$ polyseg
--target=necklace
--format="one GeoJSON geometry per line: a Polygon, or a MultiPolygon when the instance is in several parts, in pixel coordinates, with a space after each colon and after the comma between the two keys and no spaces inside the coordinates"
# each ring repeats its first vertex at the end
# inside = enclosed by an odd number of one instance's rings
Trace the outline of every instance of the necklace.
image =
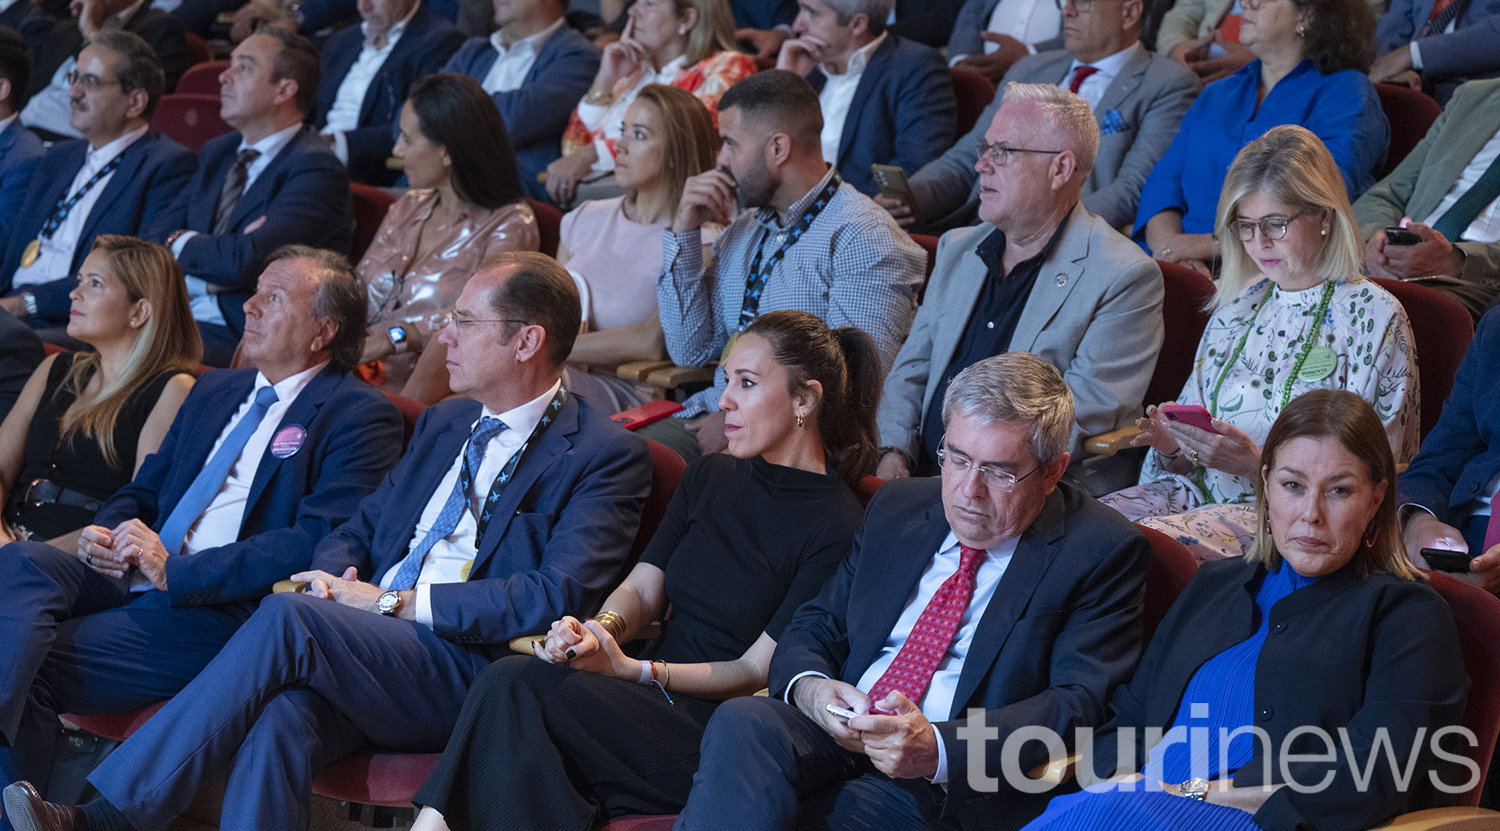
{"type": "MultiPolygon", "coordinates": [[[[1314,313],[1312,328],[1306,337],[1283,387],[1280,409],[1284,410],[1290,400],[1292,387],[1310,353],[1317,344],[1323,322],[1330,305],[1335,286],[1335,281],[1326,281],[1318,307],[1314,313]]],[[[1260,313],[1276,289],[1273,283],[1264,300],[1257,307],[1216,383],[1209,400],[1209,410],[1218,418],[1217,403],[1220,392],[1230,371],[1241,356],[1260,313]]]]}

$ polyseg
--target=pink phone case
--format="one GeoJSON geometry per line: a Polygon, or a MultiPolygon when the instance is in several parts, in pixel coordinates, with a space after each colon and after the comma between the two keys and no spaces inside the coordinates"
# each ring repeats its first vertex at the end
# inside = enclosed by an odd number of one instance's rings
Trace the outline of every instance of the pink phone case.
{"type": "Polygon", "coordinates": [[[1165,404],[1160,407],[1163,414],[1170,420],[1196,427],[1218,435],[1219,431],[1212,426],[1212,416],[1205,408],[1199,405],[1165,404]]]}
{"type": "Polygon", "coordinates": [[[623,425],[627,430],[633,430],[666,418],[685,408],[679,403],[666,400],[654,400],[641,405],[622,411],[611,416],[612,420],[623,425]]]}

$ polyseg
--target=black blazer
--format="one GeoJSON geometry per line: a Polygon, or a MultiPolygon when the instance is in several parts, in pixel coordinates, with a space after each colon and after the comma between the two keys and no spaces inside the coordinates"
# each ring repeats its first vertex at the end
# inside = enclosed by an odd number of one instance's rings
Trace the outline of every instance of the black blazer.
{"type": "MultiPolygon", "coordinates": [[[[1449,784],[1463,783],[1467,773],[1436,764],[1425,734],[1462,721],[1468,684],[1454,620],[1444,600],[1428,585],[1382,573],[1361,578],[1354,563],[1282,599],[1272,607],[1269,633],[1258,660],[1254,682],[1255,724],[1271,737],[1271,783],[1283,782],[1280,751],[1286,736],[1299,726],[1319,727],[1338,741],[1340,727],[1347,729],[1354,762],[1362,772],[1368,764],[1376,731],[1385,727],[1398,760],[1408,762],[1418,728],[1426,728],[1409,794],[1398,791],[1385,755],[1378,751],[1367,790],[1361,793],[1352,779],[1349,754],[1338,745],[1333,762],[1300,760],[1288,766],[1295,782],[1309,787],[1333,772],[1329,786],[1316,793],[1298,793],[1288,786],[1277,790],[1252,818],[1263,831],[1306,829],[1363,831],[1403,811],[1441,804],[1426,774],[1433,769],[1449,784]]],[[[1117,760],[1137,771],[1146,763],[1140,728],[1170,726],[1190,679],[1207,660],[1251,636],[1259,623],[1255,599],[1265,573],[1262,566],[1240,558],[1206,563],[1170,609],[1148,647],[1135,677],[1110,700],[1114,716],[1095,741],[1094,772],[1103,778],[1114,774],[1117,760]],[[1119,760],[1119,728],[1135,727],[1134,758],[1119,760]]],[[[1255,756],[1233,776],[1237,787],[1263,784],[1265,744],[1257,741],[1255,756]]],[[[1289,754],[1324,754],[1328,748],[1314,735],[1302,734],[1288,748],[1289,754]]],[[[1462,748],[1456,735],[1442,745],[1453,754],[1462,748]]]]}
{"type": "MultiPolygon", "coordinates": [[[[1131,675],[1143,642],[1141,611],[1151,550],[1143,534],[1117,513],[1067,484],[1059,484],[1023,536],[982,617],[959,679],[949,720],[936,725],[947,753],[949,780],[944,816],[954,816],[965,829],[1018,828],[1042,811],[1046,798],[1006,789],[1000,767],[1002,740],[986,743],[986,773],[1002,780],[998,793],[979,793],[969,788],[968,742],[958,739],[969,707],[985,709],[985,724],[1004,738],[1022,726],[1039,725],[1071,738],[1075,728],[1103,724],[1111,691],[1131,675]]],[[[816,598],[800,608],[780,638],[769,669],[771,694],[781,696],[792,677],[812,670],[854,685],[878,655],[935,552],[950,530],[943,511],[937,477],[889,481],[872,500],[852,553],[816,598]]],[[[1027,770],[1046,760],[1045,748],[1032,741],[1021,750],[1020,768],[1027,770]]]]}

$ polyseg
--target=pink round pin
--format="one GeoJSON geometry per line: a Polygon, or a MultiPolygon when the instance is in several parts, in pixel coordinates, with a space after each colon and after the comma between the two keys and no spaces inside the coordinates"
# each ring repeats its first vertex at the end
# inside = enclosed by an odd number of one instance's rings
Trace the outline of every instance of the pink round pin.
{"type": "Polygon", "coordinates": [[[294,424],[286,427],[277,432],[271,441],[271,452],[274,458],[284,459],[294,455],[304,444],[307,433],[303,426],[294,424]]]}

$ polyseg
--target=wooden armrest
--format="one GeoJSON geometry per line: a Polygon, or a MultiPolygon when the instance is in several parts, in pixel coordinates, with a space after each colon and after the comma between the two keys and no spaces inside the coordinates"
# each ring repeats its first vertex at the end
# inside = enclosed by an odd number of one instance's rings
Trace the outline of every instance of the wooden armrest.
{"type": "Polygon", "coordinates": [[[1491,831],[1500,826],[1500,813],[1480,808],[1464,807],[1452,807],[1425,810],[1404,814],[1375,827],[1379,831],[1428,831],[1433,828],[1445,831],[1491,831]]]}
{"type": "Polygon", "coordinates": [[[701,382],[709,382],[713,380],[716,367],[712,366],[697,368],[677,366],[673,365],[649,373],[646,379],[652,386],[664,389],[674,389],[685,384],[701,382]]]}
{"type": "Polygon", "coordinates": [[[1068,782],[1073,776],[1076,768],[1081,759],[1080,754],[1071,754],[1060,759],[1042,764],[1028,772],[1028,777],[1032,779],[1047,782],[1054,785],[1058,785],[1068,782]]]}
{"type": "Polygon", "coordinates": [[[272,593],[305,593],[307,586],[306,582],[284,579],[273,584],[272,593]]]}
{"type": "Polygon", "coordinates": [[[546,638],[546,634],[539,634],[537,635],[522,636],[514,638],[509,641],[509,647],[513,652],[526,655],[535,655],[531,645],[534,643],[542,643],[546,638]]]}
{"type": "Polygon", "coordinates": [[[1131,424],[1113,431],[1085,438],[1084,447],[1088,452],[1098,455],[1111,456],[1122,450],[1130,448],[1130,440],[1141,433],[1140,429],[1131,424]]]}
{"type": "Polygon", "coordinates": [[[629,362],[619,365],[616,370],[617,378],[636,383],[645,383],[651,372],[674,366],[670,360],[649,360],[629,362]]]}

